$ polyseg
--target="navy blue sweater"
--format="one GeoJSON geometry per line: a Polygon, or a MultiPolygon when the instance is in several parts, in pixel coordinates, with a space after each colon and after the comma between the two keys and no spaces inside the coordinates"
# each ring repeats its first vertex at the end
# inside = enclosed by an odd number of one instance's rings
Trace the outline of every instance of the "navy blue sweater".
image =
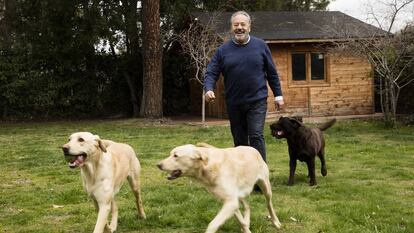
{"type": "Polygon", "coordinates": [[[251,103],[268,97],[268,91],[266,81],[267,80],[271,89],[275,96],[282,96],[279,78],[274,64],[272,58],[270,50],[264,41],[256,37],[250,36],[250,41],[244,45],[237,44],[231,40],[226,42],[218,48],[211,60],[207,68],[204,79],[204,91],[213,90],[221,72],[224,77],[226,103],[231,105],[251,103]]]}

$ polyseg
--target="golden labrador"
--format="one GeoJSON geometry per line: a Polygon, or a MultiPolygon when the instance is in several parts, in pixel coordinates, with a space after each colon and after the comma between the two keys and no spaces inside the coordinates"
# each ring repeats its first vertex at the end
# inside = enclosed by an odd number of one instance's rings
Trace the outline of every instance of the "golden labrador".
{"type": "Polygon", "coordinates": [[[124,180],[128,180],[136,199],[136,205],[138,209],[138,215],[145,219],[145,215],[141,199],[140,186],[140,164],[132,147],[126,144],[118,143],[108,140],[101,140],[99,137],[88,132],[79,132],[72,134],[69,138],[69,142],[62,146],[63,153],[71,168],[80,167],[82,180],[84,189],[93,200],[98,213],[97,221],[93,233],[113,232],[117,229],[118,208],[114,199],[115,195],[120,189],[124,180]],[[112,215],[111,223],[108,225],[107,220],[110,210],[112,215]]]}
{"type": "Polygon", "coordinates": [[[268,210],[270,214],[270,219],[272,223],[276,228],[280,228],[281,224],[275,214],[271,200],[272,194],[269,178],[269,171],[266,163],[265,163],[257,150],[251,147],[243,146],[232,148],[222,149],[216,148],[207,144],[201,143],[196,146],[190,144],[176,147],[170,152],[170,156],[156,164],[160,169],[169,173],[168,179],[172,180],[182,176],[186,176],[194,178],[202,183],[210,192],[224,203],[222,208],[213,220],[209,224],[206,233],[211,233],[216,232],[221,225],[234,214],[240,224],[244,233],[250,233],[250,207],[245,198],[252,192],[253,188],[256,183],[261,189],[266,198],[268,210]],[[244,213],[242,214],[239,208],[240,203],[244,208],[244,213]]]}

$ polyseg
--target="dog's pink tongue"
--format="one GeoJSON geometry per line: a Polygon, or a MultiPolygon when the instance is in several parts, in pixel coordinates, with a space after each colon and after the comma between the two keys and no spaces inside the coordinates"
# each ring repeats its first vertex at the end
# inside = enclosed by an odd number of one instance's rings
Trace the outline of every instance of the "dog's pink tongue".
{"type": "Polygon", "coordinates": [[[77,156],[75,160],[70,164],[73,166],[79,166],[83,164],[84,160],[84,156],[77,156]]]}
{"type": "Polygon", "coordinates": [[[84,161],[84,157],[82,156],[77,156],[77,160],[76,158],[75,162],[77,166],[81,165],[84,161]]]}
{"type": "Polygon", "coordinates": [[[277,135],[279,135],[279,136],[283,135],[283,131],[277,131],[277,135]]]}

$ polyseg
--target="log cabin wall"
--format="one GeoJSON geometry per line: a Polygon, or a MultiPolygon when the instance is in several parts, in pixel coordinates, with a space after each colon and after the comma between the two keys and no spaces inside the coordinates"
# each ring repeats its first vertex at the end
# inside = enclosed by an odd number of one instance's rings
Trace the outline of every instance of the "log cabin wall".
{"type": "MultiPolygon", "coordinates": [[[[374,83],[371,65],[363,59],[335,53],[329,53],[323,50],[320,46],[312,44],[304,45],[283,45],[269,44],[282,84],[282,90],[286,105],[285,109],[281,114],[309,116],[333,116],[374,114],[374,83]],[[292,66],[291,55],[296,52],[323,52],[325,55],[325,72],[326,80],[312,83],[302,83],[292,81],[292,66]]],[[[273,94],[269,88],[268,109],[270,113],[274,113],[273,94]]]]}
{"type": "Polygon", "coordinates": [[[329,87],[315,88],[311,89],[311,101],[312,105],[311,114],[316,116],[323,115],[329,116],[336,115],[356,115],[373,114],[375,106],[374,101],[374,83],[372,70],[369,63],[361,59],[349,57],[342,57],[338,55],[332,55],[330,67],[331,67],[331,86],[329,87]]]}

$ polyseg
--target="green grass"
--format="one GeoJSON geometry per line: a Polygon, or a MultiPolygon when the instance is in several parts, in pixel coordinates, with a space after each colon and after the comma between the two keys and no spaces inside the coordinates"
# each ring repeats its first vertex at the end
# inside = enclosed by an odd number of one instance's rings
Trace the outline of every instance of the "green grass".
{"type": "MultiPolygon", "coordinates": [[[[146,220],[138,219],[132,193],[126,184],[117,196],[120,211],[118,232],[177,233],[204,232],[209,222],[220,209],[221,204],[195,181],[185,178],[168,181],[165,174],[158,170],[155,165],[158,161],[167,156],[174,146],[202,141],[221,147],[233,146],[229,128],[225,126],[202,128],[197,126],[179,125],[160,125],[141,120],[100,121],[6,124],[0,124],[0,232],[92,232],[97,216],[92,203],[83,191],[78,169],[69,169],[59,148],[74,131],[90,131],[106,138],[132,145],[138,154],[142,167],[142,188],[144,205],[147,216],[146,220]],[[62,208],[54,208],[55,204],[62,208]]],[[[272,139],[267,125],[265,132],[273,192],[273,202],[278,216],[283,225],[282,230],[275,230],[265,218],[267,214],[263,195],[254,194],[248,198],[252,208],[251,230],[256,233],[279,232],[301,233],[318,232],[382,233],[414,232],[414,128],[402,127],[392,130],[384,129],[379,121],[341,121],[325,132],[328,176],[322,178],[319,172],[320,164],[318,160],[317,187],[308,187],[306,164],[299,162],[296,174],[296,184],[290,188],[286,185],[288,173],[288,158],[286,141],[272,139]]],[[[239,232],[239,226],[233,217],[218,232],[239,232]]]]}

